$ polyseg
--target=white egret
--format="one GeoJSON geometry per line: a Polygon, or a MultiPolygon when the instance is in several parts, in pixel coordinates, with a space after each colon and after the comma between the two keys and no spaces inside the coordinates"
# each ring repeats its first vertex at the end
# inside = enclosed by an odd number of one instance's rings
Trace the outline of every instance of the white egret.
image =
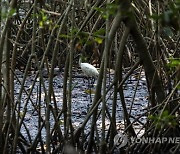
{"type": "MultiPolygon", "coordinates": [[[[89,82],[89,78],[94,79],[98,77],[99,73],[96,68],[92,65],[88,63],[83,63],[82,61],[82,57],[80,56],[79,60],[79,64],[81,68],[81,69],[86,76],[87,76],[88,80],[88,86],[90,90],[90,94],[89,92],[90,96],[90,103],[92,101],[91,96],[91,88],[89,82]]],[[[91,81],[92,86],[94,82],[95,81],[91,81]]]]}
{"type": "Polygon", "coordinates": [[[88,63],[82,63],[81,61],[81,57],[79,60],[79,64],[81,68],[81,69],[87,77],[92,77],[97,78],[99,74],[99,73],[96,68],[92,65],[88,63]]]}

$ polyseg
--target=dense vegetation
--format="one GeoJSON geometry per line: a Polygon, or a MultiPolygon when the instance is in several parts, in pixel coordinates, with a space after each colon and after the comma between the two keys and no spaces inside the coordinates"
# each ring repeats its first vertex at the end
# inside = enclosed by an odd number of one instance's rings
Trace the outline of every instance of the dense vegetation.
{"type": "MultiPolygon", "coordinates": [[[[180,144],[154,144],[128,143],[129,145],[120,149],[116,148],[113,142],[114,137],[118,132],[116,117],[117,113],[117,104],[121,104],[123,109],[123,131],[130,137],[137,137],[137,133],[134,128],[134,123],[136,122],[142,125],[144,132],[143,136],[156,137],[180,137],[179,121],[180,111],[180,98],[179,94],[180,82],[180,37],[179,33],[180,25],[180,0],[163,0],[159,1],[143,0],[129,1],[131,0],[72,0],[36,0],[32,1],[22,0],[11,0],[9,1],[1,1],[1,21],[0,58],[0,81],[1,85],[0,92],[0,153],[60,153],[64,152],[71,153],[79,152],[112,153],[119,150],[125,153],[171,153],[179,153],[180,144]],[[73,126],[71,109],[72,110],[73,71],[78,70],[78,55],[82,54],[86,61],[99,67],[99,75],[91,106],[82,124],[77,129],[73,126]],[[138,82],[142,72],[145,72],[148,92],[148,107],[145,113],[140,114],[138,118],[134,118],[128,110],[126,104],[126,99],[124,95],[124,88],[126,81],[136,72],[138,82]],[[32,110],[38,114],[38,132],[33,140],[24,136],[31,136],[31,130],[24,121],[27,114],[28,104],[32,104],[32,110]],[[58,108],[56,98],[54,93],[53,78],[56,72],[54,68],[58,68],[63,76],[63,89],[62,108],[58,108]],[[20,88],[17,95],[14,80],[18,80],[17,70],[23,71],[23,80],[19,80],[20,88]],[[35,72],[35,77],[31,87],[28,90],[25,86],[27,79],[31,72],[35,72]],[[39,84],[39,90],[35,101],[31,99],[35,84],[39,84]],[[113,99],[111,108],[106,105],[110,98],[106,96],[111,90],[113,99]],[[113,80],[107,88],[108,78],[112,69],[114,75],[113,80]],[[96,120],[101,117],[101,129],[97,132],[97,127],[96,120]],[[143,124],[139,119],[144,115],[148,118],[143,124]],[[110,127],[106,128],[106,119],[110,120],[110,127]],[[47,71],[47,78],[45,80],[43,72],[45,68],[47,71]],[[22,127],[26,129],[26,135],[20,131],[22,127]],[[92,128],[89,130],[85,130],[87,123],[92,128]],[[45,136],[41,135],[43,130],[46,132],[45,136]],[[45,117],[40,113],[45,110],[45,117]],[[44,84],[48,78],[48,85],[44,84]],[[25,95],[25,102],[21,99],[25,95]],[[97,107],[101,105],[101,110],[97,107]],[[41,98],[43,93],[44,99],[41,98]]],[[[137,88],[133,93],[135,98],[137,88]]]]}

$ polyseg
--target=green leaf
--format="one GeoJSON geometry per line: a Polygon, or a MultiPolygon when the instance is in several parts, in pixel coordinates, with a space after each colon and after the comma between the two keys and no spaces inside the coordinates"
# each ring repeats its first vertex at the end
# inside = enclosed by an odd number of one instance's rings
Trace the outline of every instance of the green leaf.
{"type": "Polygon", "coordinates": [[[99,37],[95,37],[95,41],[99,44],[102,44],[103,40],[103,39],[99,37]]]}
{"type": "Polygon", "coordinates": [[[96,10],[101,14],[104,19],[110,18],[109,17],[110,15],[114,16],[116,14],[118,7],[118,5],[114,3],[110,3],[106,5],[106,8],[102,8],[96,7],[95,10],[96,10]]]}
{"type": "Polygon", "coordinates": [[[105,8],[94,7],[96,8],[93,8],[102,14],[105,12],[105,8]]]}
{"type": "Polygon", "coordinates": [[[174,68],[180,65],[180,58],[170,58],[169,61],[171,62],[168,63],[168,67],[173,68],[174,68]]]}
{"type": "Polygon", "coordinates": [[[13,9],[10,9],[8,16],[11,17],[16,15],[16,9],[12,8],[13,9]]]}
{"type": "Polygon", "coordinates": [[[19,115],[21,119],[22,118],[23,118],[25,114],[25,112],[21,111],[19,115]]]}
{"type": "Polygon", "coordinates": [[[176,118],[174,115],[168,114],[170,113],[166,110],[161,113],[163,114],[155,115],[151,115],[147,117],[152,120],[157,127],[158,128],[162,128],[166,126],[173,127],[176,125],[177,125],[176,118]]]}
{"type": "Polygon", "coordinates": [[[43,21],[39,21],[39,27],[42,28],[44,27],[43,21]]]}
{"type": "Polygon", "coordinates": [[[86,88],[85,93],[90,94],[95,94],[95,91],[92,89],[87,89],[86,88]]]}
{"type": "Polygon", "coordinates": [[[59,125],[63,125],[64,124],[64,120],[59,120],[58,124],[59,122],[59,125]]]}
{"type": "Polygon", "coordinates": [[[93,33],[95,35],[104,35],[105,34],[105,30],[106,29],[102,28],[93,33]]]}

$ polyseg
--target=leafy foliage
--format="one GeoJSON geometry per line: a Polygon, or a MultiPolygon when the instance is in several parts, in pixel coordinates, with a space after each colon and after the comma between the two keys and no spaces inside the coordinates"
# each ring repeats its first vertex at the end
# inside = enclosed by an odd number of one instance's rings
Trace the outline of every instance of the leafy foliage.
{"type": "Polygon", "coordinates": [[[168,6],[168,9],[160,14],[161,15],[154,14],[150,17],[152,18],[156,21],[159,20],[163,27],[163,29],[166,35],[171,36],[173,35],[172,31],[177,32],[180,30],[180,25],[179,21],[180,17],[180,0],[176,0],[175,2],[170,2],[168,6]]]}
{"type": "Polygon", "coordinates": [[[102,28],[96,31],[92,34],[92,36],[90,36],[90,34],[87,32],[81,31],[80,33],[78,29],[75,28],[71,30],[70,31],[68,34],[61,34],[60,37],[63,38],[70,39],[72,37],[77,39],[78,41],[78,45],[81,46],[84,44],[89,45],[94,43],[95,42],[99,43],[97,44],[102,44],[102,43],[104,39],[105,29],[102,28]]]}
{"type": "MultiPolygon", "coordinates": [[[[176,79],[179,80],[179,76],[180,66],[180,58],[171,58],[170,57],[169,62],[167,65],[169,68],[169,73],[172,73],[173,75],[173,72],[176,72],[176,79]]],[[[178,89],[180,89],[180,85],[178,85],[178,89]]]]}
{"type": "Polygon", "coordinates": [[[156,128],[160,128],[159,129],[164,127],[167,126],[173,127],[177,125],[176,118],[174,115],[170,115],[168,111],[166,110],[162,112],[162,114],[155,115],[151,115],[150,114],[149,119],[153,120],[154,124],[158,127],[156,128]]]}
{"type": "Polygon", "coordinates": [[[169,61],[171,62],[168,63],[168,67],[172,68],[180,66],[180,58],[170,58],[169,61]]]}
{"type": "Polygon", "coordinates": [[[16,14],[16,9],[13,8],[9,10],[3,10],[6,12],[1,11],[1,15],[2,19],[7,19],[8,17],[12,17],[16,15],[17,13],[16,14]]]}
{"type": "Polygon", "coordinates": [[[48,16],[43,10],[39,12],[41,13],[38,14],[39,19],[40,17],[39,23],[39,27],[42,28],[46,27],[47,25],[49,28],[50,29],[54,28],[52,27],[53,25],[53,23],[51,19],[50,20],[48,16]]]}
{"type": "Polygon", "coordinates": [[[118,7],[118,5],[114,3],[110,3],[106,5],[106,8],[102,8],[96,7],[95,10],[96,10],[101,14],[104,19],[106,19],[110,17],[110,16],[114,16],[116,14],[118,7]]]}

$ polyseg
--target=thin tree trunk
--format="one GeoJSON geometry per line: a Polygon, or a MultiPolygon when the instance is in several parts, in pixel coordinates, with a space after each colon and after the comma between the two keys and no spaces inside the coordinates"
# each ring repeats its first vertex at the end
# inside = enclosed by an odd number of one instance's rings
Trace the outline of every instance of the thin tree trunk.
{"type": "MultiPolygon", "coordinates": [[[[109,43],[108,37],[110,26],[109,14],[107,13],[106,12],[107,17],[106,22],[106,33],[105,42],[104,57],[104,68],[103,77],[104,75],[103,82],[103,88],[102,103],[102,134],[101,138],[102,136],[101,142],[100,153],[103,154],[106,152],[106,148],[105,133],[105,116],[106,112],[105,114],[106,108],[106,83],[107,81],[106,76],[107,72],[108,58],[109,51],[108,48],[108,41],[109,43]]],[[[107,0],[106,4],[108,5],[109,1],[110,0],[107,0]]]]}

